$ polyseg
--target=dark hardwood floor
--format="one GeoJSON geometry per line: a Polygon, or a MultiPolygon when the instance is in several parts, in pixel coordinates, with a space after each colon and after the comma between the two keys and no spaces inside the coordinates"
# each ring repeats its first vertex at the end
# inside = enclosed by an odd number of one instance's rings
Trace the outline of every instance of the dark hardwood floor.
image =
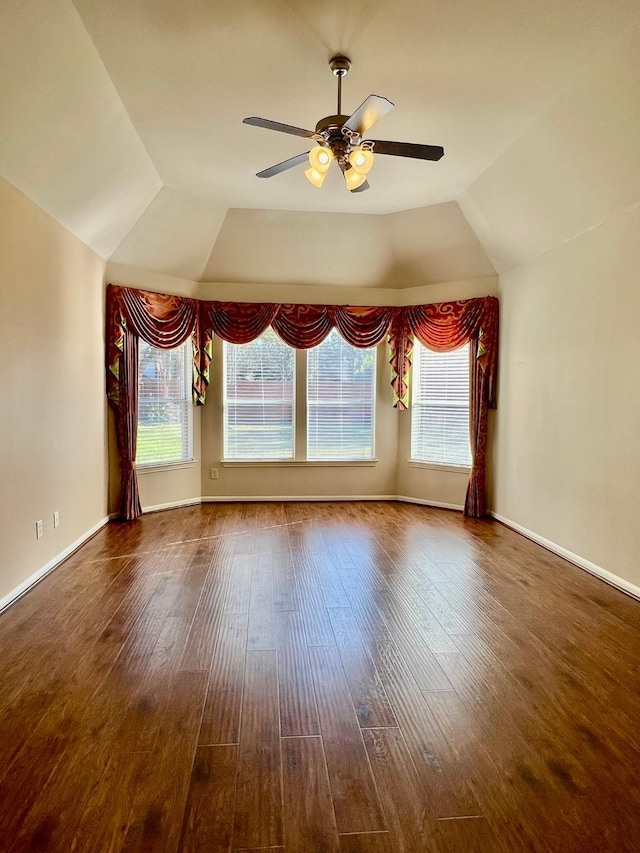
{"type": "Polygon", "coordinates": [[[208,505],[149,515],[132,524],[112,523],[0,617],[0,850],[96,853],[130,851],[337,853],[587,853],[640,851],[640,604],[493,521],[469,521],[455,513],[393,503],[299,504],[208,505]]]}

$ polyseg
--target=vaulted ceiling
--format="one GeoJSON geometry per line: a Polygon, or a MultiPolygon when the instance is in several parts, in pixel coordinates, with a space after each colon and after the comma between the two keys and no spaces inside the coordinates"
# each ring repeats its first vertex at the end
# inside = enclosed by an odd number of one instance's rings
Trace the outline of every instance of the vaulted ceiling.
{"type": "Polygon", "coordinates": [[[299,0],[66,0],[3,0],[0,37],[0,173],[108,260],[197,280],[357,284],[395,288],[483,275],[508,267],[588,227],[611,210],[640,199],[639,14],[637,0],[568,0],[546,4],[520,0],[436,0],[420,3],[410,0],[328,0],[313,4],[299,0]],[[397,106],[371,132],[370,137],[444,145],[445,157],[437,163],[377,156],[366,193],[349,194],[335,169],[321,191],[309,185],[300,167],[268,180],[256,179],[255,172],[306,149],[304,140],[243,125],[243,116],[257,115],[312,129],[320,117],[335,113],[336,82],[327,65],[336,52],[347,53],[354,64],[344,84],[344,111],[351,112],[370,92],[388,97],[397,106]]]}

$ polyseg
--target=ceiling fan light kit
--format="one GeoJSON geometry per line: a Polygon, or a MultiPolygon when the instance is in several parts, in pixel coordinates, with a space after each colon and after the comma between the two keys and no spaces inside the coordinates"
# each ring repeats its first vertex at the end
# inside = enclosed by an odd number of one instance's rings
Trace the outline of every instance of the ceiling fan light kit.
{"type": "Polygon", "coordinates": [[[366,148],[360,147],[352,150],[349,155],[349,162],[354,170],[359,174],[363,175],[367,175],[373,165],[374,160],[372,151],[366,148]]]}
{"type": "Polygon", "coordinates": [[[366,175],[359,174],[352,169],[344,172],[345,182],[348,190],[353,191],[362,186],[366,180],[366,175]]]}
{"type": "Polygon", "coordinates": [[[319,189],[321,188],[326,178],[327,174],[327,170],[321,172],[316,169],[312,167],[304,172],[305,175],[312,185],[319,189]]]}
{"type": "Polygon", "coordinates": [[[438,160],[444,155],[444,148],[437,146],[363,139],[363,135],[381,118],[385,116],[395,105],[387,99],[376,95],[370,95],[351,116],[342,115],[342,80],[352,65],[346,56],[335,56],[329,61],[330,68],[338,80],[337,114],[320,119],[313,131],[257,117],[245,118],[243,123],[311,139],[317,143],[310,151],[293,157],[256,174],[261,178],[273,177],[308,160],[309,167],[304,174],[313,186],[321,189],[332,162],[336,160],[343,174],[347,189],[352,192],[360,192],[369,188],[367,177],[374,164],[374,153],[428,160],[438,160]]]}
{"type": "Polygon", "coordinates": [[[334,157],[333,152],[328,148],[317,145],[309,153],[309,163],[311,168],[321,173],[327,172],[334,157]]]}

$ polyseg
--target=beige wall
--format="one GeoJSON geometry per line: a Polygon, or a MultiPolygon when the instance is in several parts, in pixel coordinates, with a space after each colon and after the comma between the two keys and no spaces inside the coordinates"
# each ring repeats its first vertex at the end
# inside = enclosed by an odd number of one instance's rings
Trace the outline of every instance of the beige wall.
{"type": "Polygon", "coordinates": [[[0,385],[3,399],[0,426],[1,493],[0,500],[0,600],[104,519],[107,513],[106,406],[104,388],[104,361],[103,260],[7,182],[0,178],[0,281],[2,308],[0,315],[0,385]],[[34,526],[42,518],[45,536],[37,541],[34,526]],[[53,512],[60,511],[61,527],[53,528],[53,512]]]}
{"type": "Polygon", "coordinates": [[[640,587],[640,529],[637,498],[640,479],[640,288],[637,281],[640,268],[640,207],[607,223],[502,276],[501,343],[493,506],[496,512],[640,587]]]}
{"type": "Polygon", "coordinates": [[[447,508],[461,509],[464,505],[469,473],[464,469],[447,468],[442,466],[410,462],[410,412],[399,413],[401,426],[399,430],[397,492],[399,496],[430,504],[441,505],[447,508]]]}
{"type": "Polygon", "coordinates": [[[635,501],[640,474],[640,376],[638,345],[640,338],[640,240],[640,29],[630,26],[590,61],[558,99],[461,197],[460,205],[500,274],[501,330],[498,407],[495,419],[494,469],[490,484],[491,506],[502,517],[639,587],[640,583],[640,534],[635,501]]]}
{"type": "MultiPolygon", "coordinates": [[[[473,298],[498,294],[498,276],[493,274],[485,276],[404,289],[347,287],[335,285],[309,285],[301,286],[282,284],[211,282],[204,282],[198,285],[196,293],[199,297],[210,300],[260,302],[290,302],[294,303],[390,306],[402,306],[459,299],[473,298]]],[[[166,277],[160,277],[160,284],[165,283],[166,277]]]]}

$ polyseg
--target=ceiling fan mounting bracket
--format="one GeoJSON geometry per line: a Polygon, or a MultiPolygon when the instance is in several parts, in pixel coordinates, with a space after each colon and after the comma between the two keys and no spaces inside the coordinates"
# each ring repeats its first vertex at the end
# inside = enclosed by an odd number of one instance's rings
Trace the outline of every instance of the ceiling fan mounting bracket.
{"type": "Polygon", "coordinates": [[[341,55],[337,55],[332,57],[329,63],[331,70],[335,76],[340,78],[346,76],[350,68],[351,64],[349,58],[341,55]]]}

